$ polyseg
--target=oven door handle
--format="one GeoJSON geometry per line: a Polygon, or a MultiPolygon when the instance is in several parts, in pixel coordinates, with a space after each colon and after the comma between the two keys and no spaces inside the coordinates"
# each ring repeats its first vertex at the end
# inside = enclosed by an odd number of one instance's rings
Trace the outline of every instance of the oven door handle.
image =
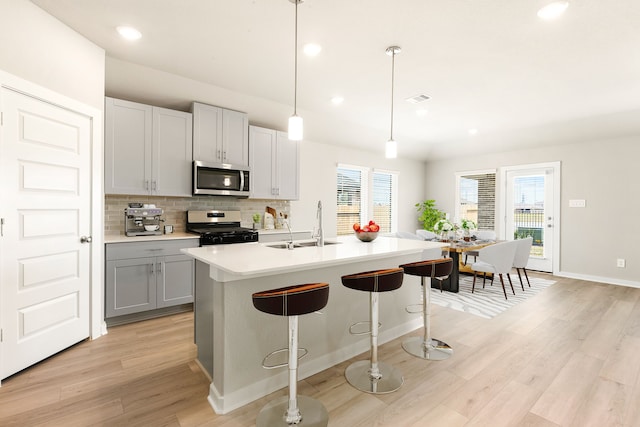
{"type": "Polygon", "coordinates": [[[240,186],[239,191],[243,191],[244,189],[245,173],[243,171],[239,171],[240,173],[240,186]]]}

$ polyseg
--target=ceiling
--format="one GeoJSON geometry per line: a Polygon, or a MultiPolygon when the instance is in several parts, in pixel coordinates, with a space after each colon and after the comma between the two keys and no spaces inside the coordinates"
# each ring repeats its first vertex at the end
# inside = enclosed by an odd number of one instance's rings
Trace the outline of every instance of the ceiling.
{"type": "MultiPolygon", "coordinates": [[[[548,22],[540,20],[535,12],[549,0],[514,1],[510,0],[306,0],[298,6],[299,47],[310,41],[322,45],[322,52],[314,58],[298,55],[298,114],[305,119],[305,138],[313,141],[352,146],[382,152],[390,133],[391,93],[391,58],[384,53],[388,46],[399,45],[403,50],[395,59],[394,135],[400,157],[430,160],[455,156],[640,134],[640,0],[573,0],[562,18],[548,22]],[[421,93],[431,98],[416,106],[404,100],[421,93]],[[330,102],[335,94],[345,98],[339,107],[330,102]],[[428,109],[426,116],[417,116],[416,109],[428,109]],[[471,128],[479,130],[475,136],[468,135],[471,128]]],[[[32,0],[35,4],[107,51],[107,59],[135,63],[264,100],[293,113],[294,25],[295,4],[286,0],[32,0]],[[115,32],[115,26],[127,24],[138,28],[144,36],[136,42],[124,42],[115,32]]],[[[270,125],[284,130],[287,118],[270,125]]],[[[250,122],[258,112],[249,107],[250,122]]],[[[110,79],[107,71],[107,94],[110,79]]]]}

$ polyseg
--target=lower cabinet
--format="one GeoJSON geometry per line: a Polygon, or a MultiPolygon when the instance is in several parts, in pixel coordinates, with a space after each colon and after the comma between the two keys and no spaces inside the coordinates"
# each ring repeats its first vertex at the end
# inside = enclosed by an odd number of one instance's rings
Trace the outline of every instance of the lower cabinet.
{"type": "Polygon", "coordinates": [[[181,248],[198,247],[198,239],[106,244],[105,314],[107,318],[136,313],[193,302],[194,276],[194,259],[179,252],[181,248]]]}

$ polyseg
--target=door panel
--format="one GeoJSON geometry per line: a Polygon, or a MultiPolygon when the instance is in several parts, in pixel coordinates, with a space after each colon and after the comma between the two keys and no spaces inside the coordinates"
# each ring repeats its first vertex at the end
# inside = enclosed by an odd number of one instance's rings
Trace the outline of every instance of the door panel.
{"type": "Polygon", "coordinates": [[[555,178],[557,165],[542,166],[530,165],[530,167],[524,166],[506,170],[505,179],[506,190],[505,205],[505,239],[510,240],[533,236],[533,243],[527,268],[540,271],[553,272],[554,260],[556,249],[554,222],[557,212],[557,199],[555,178]]]}
{"type": "Polygon", "coordinates": [[[0,179],[3,184],[0,196],[3,205],[11,208],[2,212],[5,217],[4,234],[0,242],[0,264],[2,276],[0,287],[0,317],[3,333],[1,352],[0,378],[5,378],[88,337],[90,325],[89,311],[90,259],[90,245],[80,243],[80,235],[90,235],[90,202],[91,118],[11,90],[3,88],[0,94],[0,104],[4,117],[0,142],[0,179]]]}

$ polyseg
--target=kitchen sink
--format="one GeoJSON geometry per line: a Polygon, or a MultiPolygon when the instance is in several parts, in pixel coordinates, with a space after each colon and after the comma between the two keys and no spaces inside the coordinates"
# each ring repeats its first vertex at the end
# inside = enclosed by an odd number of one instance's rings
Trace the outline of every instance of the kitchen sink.
{"type": "MultiPolygon", "coordinates": [[[[302,241],[293,243],[293,248],[317,247],[317,241],[302,241]]],[[[285,242],[272,243],[265,244],[266,247],[281,249],[287,249],[289,243],[285,242]]],[[[325,246],[339,244],[342,242],[332,241],[325,241],[324,244],[325,246]]]]}

